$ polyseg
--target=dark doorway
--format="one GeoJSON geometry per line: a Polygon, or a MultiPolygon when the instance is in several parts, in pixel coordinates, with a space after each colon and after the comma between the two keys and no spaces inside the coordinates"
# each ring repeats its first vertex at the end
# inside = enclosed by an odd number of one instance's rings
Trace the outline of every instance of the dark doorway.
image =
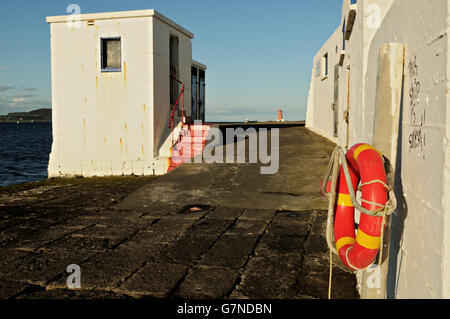
{"type": "Polygon", "coordinates": [[[180,92],[178,80],[179,78],[179,39],[174,36],[170,36],[170,53],[169,51],[170,59],[170,99],[171,111],[176,102],[180,92]]]}
{"type": "Polygon", "coordinates": [[[333,131],[334,137],[338,137],[338,121],[339,109],[338,105],[339,97],[339,66],[337,63],[334,68],[334,93],[333,110],[334,114],[333,119],[333,131]]]}
{"type": "Polygon", "coordinates": [[[194,120],[198,120],[198,107],[197,109],[198,101],[198,97],[197,99],[198,93],[198,89],[197,91],[198,85],[198,69],[192,65],[191,70],[191,78],[192,98],[192,119],[194,120]]]}
{"type": "Polygon", "coordinates": [[[196,66],[191,66],[191,84],[192,92],[191,90],[192,96],[192,121],[198,120],[205,121],[205,89],[206,85],[205,80],[205,70],[202,69],[196,66]]]}
{"type": "Polygon", "coordinates": [[[198,100],[199,108],[199,119],[203,121],[204,123],[205,119],[205,75],[205,71],[200,69],[199,72],[199,102],[198,100]]]}

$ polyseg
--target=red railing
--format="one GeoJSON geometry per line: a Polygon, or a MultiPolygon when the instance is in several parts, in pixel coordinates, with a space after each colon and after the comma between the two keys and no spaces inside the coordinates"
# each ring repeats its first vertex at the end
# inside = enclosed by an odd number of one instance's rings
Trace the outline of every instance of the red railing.
{"type": "Polygon", "coordinates": [[[173,135],[174,129],[174,118],[175,112],[178,108],[180,99],[181,97],[182,111],[182,118],[181,116],[182,125],[184,125],[184,92],[185,84],[176,79],[174,79],[178,82],[182,84],[181,92],[180,93],[175,104],[171,113],[169,122],[168,127],[172,129],[172,145],[174,141],[173,135]]]}

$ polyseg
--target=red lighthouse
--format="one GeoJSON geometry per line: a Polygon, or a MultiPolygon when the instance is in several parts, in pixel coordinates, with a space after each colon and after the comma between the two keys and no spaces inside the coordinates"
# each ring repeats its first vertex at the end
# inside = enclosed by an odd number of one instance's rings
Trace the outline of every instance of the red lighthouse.
{"type": "Polygon", "coordinates": [[[277,121],[280,122],[284,122],[283,116],[283,112],[282,109],[279,109],[278,112],[278,116],[277,121]]]}

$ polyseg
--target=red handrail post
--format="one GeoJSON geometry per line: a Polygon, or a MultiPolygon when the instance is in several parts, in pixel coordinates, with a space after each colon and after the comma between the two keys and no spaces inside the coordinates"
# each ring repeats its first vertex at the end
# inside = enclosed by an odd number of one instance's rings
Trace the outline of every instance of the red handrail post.
{"type": "Polygon", "coordinates": [[[182,95],[182,123],[184,126],[184,82],[183,84],[181,93],[182,95]]]}
{"type": "Polygon", "coordinates": [[[174,115],[175,111],[179,105],[180,96],[182,99],[182,123],[184,126],[184,91],[185,85],[186,84],[182,83],[182,88],[180,93],[174,106],[170,115],[170,119],[167,127],[172,129],[172,146],[174,142],[173,134],[174,130],[174,115]]]}

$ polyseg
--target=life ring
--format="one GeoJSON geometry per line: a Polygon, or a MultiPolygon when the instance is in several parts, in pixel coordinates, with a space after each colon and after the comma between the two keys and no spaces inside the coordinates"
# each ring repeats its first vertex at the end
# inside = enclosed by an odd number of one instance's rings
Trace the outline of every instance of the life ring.
{"type": "MultiPolygon", "coordinates": [[[[342,165],[341,166],[339,175],[335,209],[334,234],[336,249],[340,258],[346,266],[353,270],[357,270],[364,269],[370,266],[374,261],[380,248],[383,223],[383,217],[371,216],[361,213],[358,230],[355,237],[355,229],[354,216],[355,210],[350,197],[342,165]]],[[[374,211],[378,210],[386,205],[388,194],[388,190],[385,186],[387,181],[382,154],[369,144],[356,144],[347,152],[346,157],[353,187],[355,191],[361,179],[361,206],[369,210],[374,211]]]]}

